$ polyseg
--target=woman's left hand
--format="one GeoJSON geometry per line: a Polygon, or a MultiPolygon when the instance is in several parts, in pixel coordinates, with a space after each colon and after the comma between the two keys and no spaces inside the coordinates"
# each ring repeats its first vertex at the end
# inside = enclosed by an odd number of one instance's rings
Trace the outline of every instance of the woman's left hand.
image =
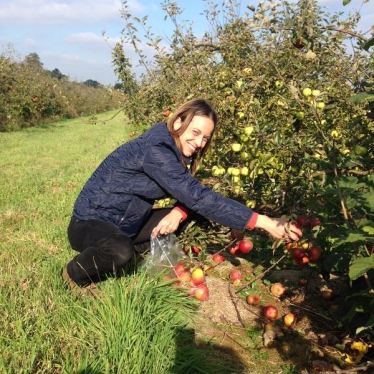
{"type": "Polygon", "coordinates": [[[257,221],[255,228],[263,229],[275,238],[284,240],[285,242],[292,241],[298,241],[301,236],[302,236],[302,232],[300,228],[294,222],[290,222],[289,220],[281,218],[273,218],[263,215],[259,215],[257,221]]]}
{"type": "Polygon", "coordinates": [[[181,213],[177,210],[171,210],[171,212],[164,217],[162,219],[158,224],[153,230],[152,232],[152,236],[155,237],[159,235],[159,234],[163,235],[167,235],[175,232],[178,228],[181,221],[183,217],[181,213]]]}

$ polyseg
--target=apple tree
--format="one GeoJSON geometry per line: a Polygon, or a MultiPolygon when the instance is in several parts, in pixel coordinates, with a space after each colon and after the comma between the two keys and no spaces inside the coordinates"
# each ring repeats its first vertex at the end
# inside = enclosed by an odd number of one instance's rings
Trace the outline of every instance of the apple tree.
{"type": "MultiPolygon", "coordinates": [[[[235,198],[262,213],[295,217],[301,214],[320,219],[323,223],[319,229],[311,232],[312,240],[324,247],[324,258],[318,269],[326,275],[333,271],[348,273],[352,262],[364,257],[370,260],[362,270],[351,273],[353,277],[367,275],[371,268],[374,222],[373,189],[374,150],[373,146],[374,124],[370,99],[360,100],[370,96],[373,83],[373,59],[369,39],[356,29],[360,14],[349,15],[344,18],[339,14],[330,14],[315,1],[301,0],[294,4],[283,1],[278,4],[271,2],[261,2],[256,6],[248,6],[243,13],[235,0],[218,4],[213,1],[206,1],[206,14],[207,31],[201,36],[196,36],[190,23],[180,21],[183,11],[176,2],[167,1],[162,4],[169,21],[174,24],[174,33],[168,37],[155,36],[147,23],[147,18],[137,19],[130,14],[125,1],[122,13],[125,24],[122,34],[122,43],[134,45],[145,73],[140,77],[136,94],[127,96],[123,109],[135,123],[152,123],[165,119],[164,112],[193,97],[204,97],[212,101],[219,115],[219,126],[216,137],[200,175],[222,194],[235,198]],[[147,57],[141,47],[142,43],[153,47],[154,55],[147,57]]],[[[122,49],[124,68],[131,70],[132,65],[122,49]]]]}

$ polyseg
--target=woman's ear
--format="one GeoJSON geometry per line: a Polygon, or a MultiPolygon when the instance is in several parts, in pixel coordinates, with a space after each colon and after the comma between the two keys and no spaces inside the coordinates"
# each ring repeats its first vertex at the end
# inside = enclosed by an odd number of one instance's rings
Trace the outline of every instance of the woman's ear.
{"type": "Polygon", "coordinates": [[[173,125],[173,127],[175,131],[179,130],[182,125],[182,122],[180,117],[178,117],[175,121],[173,125]]]}

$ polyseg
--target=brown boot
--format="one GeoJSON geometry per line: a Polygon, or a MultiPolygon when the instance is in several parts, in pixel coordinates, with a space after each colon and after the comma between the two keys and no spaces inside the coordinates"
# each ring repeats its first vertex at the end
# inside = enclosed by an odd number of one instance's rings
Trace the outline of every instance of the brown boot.
{"type": "Polygon", "coordinates": [[[64,282],[70,289],[71,290],[77,293],[77,295],[81,297],[87,295],[95,297],[93,298],[98,298],[102,296],[102,295],[95,283],[92,283],[86,286],[82,287],[78,286],[70,277],[67,270],[67,265],[63,268],[62,273],[62,277],[64,281],[64,282]]]}

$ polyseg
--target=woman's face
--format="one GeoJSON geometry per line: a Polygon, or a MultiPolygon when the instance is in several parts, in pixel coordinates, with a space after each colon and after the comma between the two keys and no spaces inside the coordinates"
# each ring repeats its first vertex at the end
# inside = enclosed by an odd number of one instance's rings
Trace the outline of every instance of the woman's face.
{"type": "MultiPolygon", "coordinates": [[[[183,155],[186,157],[190,157],[200,149],[204,148],[207,142],[210,138],[214,128],[214,122],[208,117],[202,116],[194,116],[191,122],[185,131],[181,134],[179,138],[183,155]]],[[[178,118],[174,125],[174,127],[176,130],[180,128],[181,124],[180,118],[178,118]]]]}

